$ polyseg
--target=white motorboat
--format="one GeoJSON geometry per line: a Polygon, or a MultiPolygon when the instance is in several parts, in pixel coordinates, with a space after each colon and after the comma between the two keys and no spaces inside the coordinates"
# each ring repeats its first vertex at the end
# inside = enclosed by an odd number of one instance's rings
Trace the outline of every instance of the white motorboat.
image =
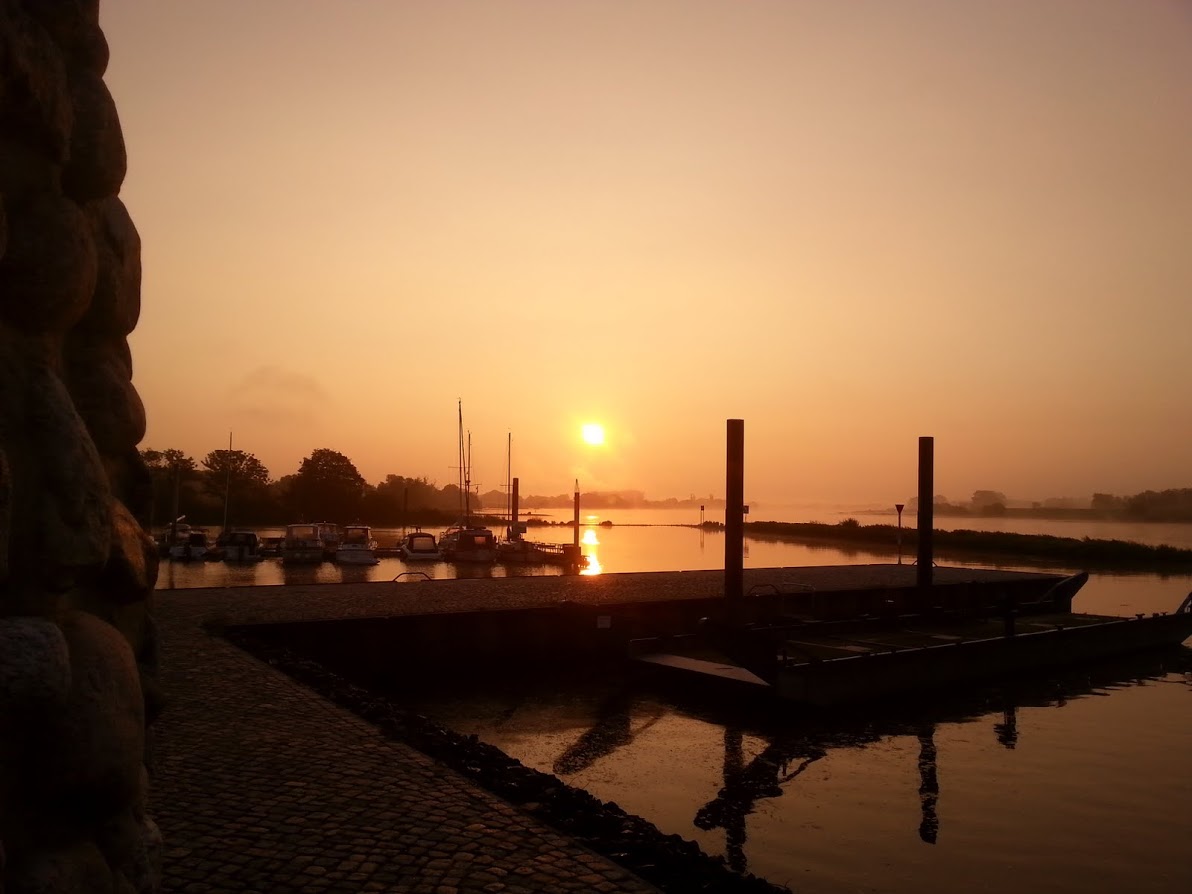
{"type": "Polygon", "coordinates": [[[375,554],[377,542],[373,539],[370,526],[364,525],[347,525],[342,530],[342,536],[336,548],[335,555],[335,562],[342,564],[373,565],[380,561],[375,554]]]}

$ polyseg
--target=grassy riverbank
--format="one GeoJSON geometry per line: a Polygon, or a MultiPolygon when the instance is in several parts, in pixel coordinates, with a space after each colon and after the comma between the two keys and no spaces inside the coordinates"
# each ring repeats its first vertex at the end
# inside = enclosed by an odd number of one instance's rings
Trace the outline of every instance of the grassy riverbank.
{"type": "MultiPolygon", "coordinates": [[[[1122,569],[1157,572],[1192,571],[1192,550],[1163,545],[1151,546],[1130,541],[964,530],[935,530],[934,535],[934,550],[937,555],[996,557],[1067,564],[1088,569],[1122,569]]],[[[746,522],[745,536],[824,544],[863,546],[895,551],[898,543],[898,528],[894,525],[862,525],[853,518],[834,524],[816,523],[746,522]]],[[[917,529],[903,527],[902,532],[903,555],[912,558],[917,551],[918,539],[917,529]]],[[[705,523],[705,529],[723,530],[721,523],[705,523]]]]}

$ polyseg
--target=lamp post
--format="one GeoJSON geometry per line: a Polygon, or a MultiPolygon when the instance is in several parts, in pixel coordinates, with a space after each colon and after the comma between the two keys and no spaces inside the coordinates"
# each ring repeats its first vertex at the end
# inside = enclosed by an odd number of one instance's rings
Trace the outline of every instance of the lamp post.
{"type": "Polygon", "coordinates": [[[905,504],[899,503],[895,505],[898,516],[897,542],[898,556],[898,564],[902,565],[902,514],[905,504]]]}

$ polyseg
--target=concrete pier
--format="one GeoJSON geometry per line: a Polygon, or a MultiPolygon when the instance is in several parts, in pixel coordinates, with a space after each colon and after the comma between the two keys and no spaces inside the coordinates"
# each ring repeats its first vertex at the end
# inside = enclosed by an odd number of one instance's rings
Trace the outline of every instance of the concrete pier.
{"type": "MultiPolygon", "coordinates": [[[[552,607],[567,602],[590,606],[608,603],[675,603],[724,595],[722,571],[175,590],[157,590],[155,614],[161,632],[163,681],[169,706],[159,721],[152,805],[165,841],[164,891],[360,892],[365,891],[521,892],[548,891],[648,892],[655,888],[409,747],[384,737],[376,728],[227,642],[217,632],[224,626],[396,618],[402,616],[552,607]]],[[[813,588],[822,593],[866,587],[914,586],[912,566],[870,565],[744,570],[745,599],[771,588],[813,588]]],[[[1043,579],[1051,576],[938,567],[936,583],[1043,579]]]]}

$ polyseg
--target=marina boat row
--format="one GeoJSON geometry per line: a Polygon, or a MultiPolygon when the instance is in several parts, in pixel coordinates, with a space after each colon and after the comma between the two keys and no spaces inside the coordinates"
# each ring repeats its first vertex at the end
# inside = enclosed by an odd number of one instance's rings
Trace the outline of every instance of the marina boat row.
{"type": "Polygon", "coordinates": [[[176,561],[222,561],[248,563],[278,556],[287,565],[316,564],[326,561],[355,565],[376,565],[382,556],[393,556],[407,562],[447,562],[465,564],[508,564],[581,568],[585,558],[570,544],[539,543],[518,538],[499,540],[490,528],[474,524],[451,526],[437,538],[434,533],[418,530],[406,533],[395,547],[381,548],[368,525],[349,525],[341,527],[330,523],[300,523],[288,525],[282,537],[262,537],[250,529],[227,530],[212,541],[206,529],[179,524],[163,533],[158,542],[163,556],[176,561]]]}

